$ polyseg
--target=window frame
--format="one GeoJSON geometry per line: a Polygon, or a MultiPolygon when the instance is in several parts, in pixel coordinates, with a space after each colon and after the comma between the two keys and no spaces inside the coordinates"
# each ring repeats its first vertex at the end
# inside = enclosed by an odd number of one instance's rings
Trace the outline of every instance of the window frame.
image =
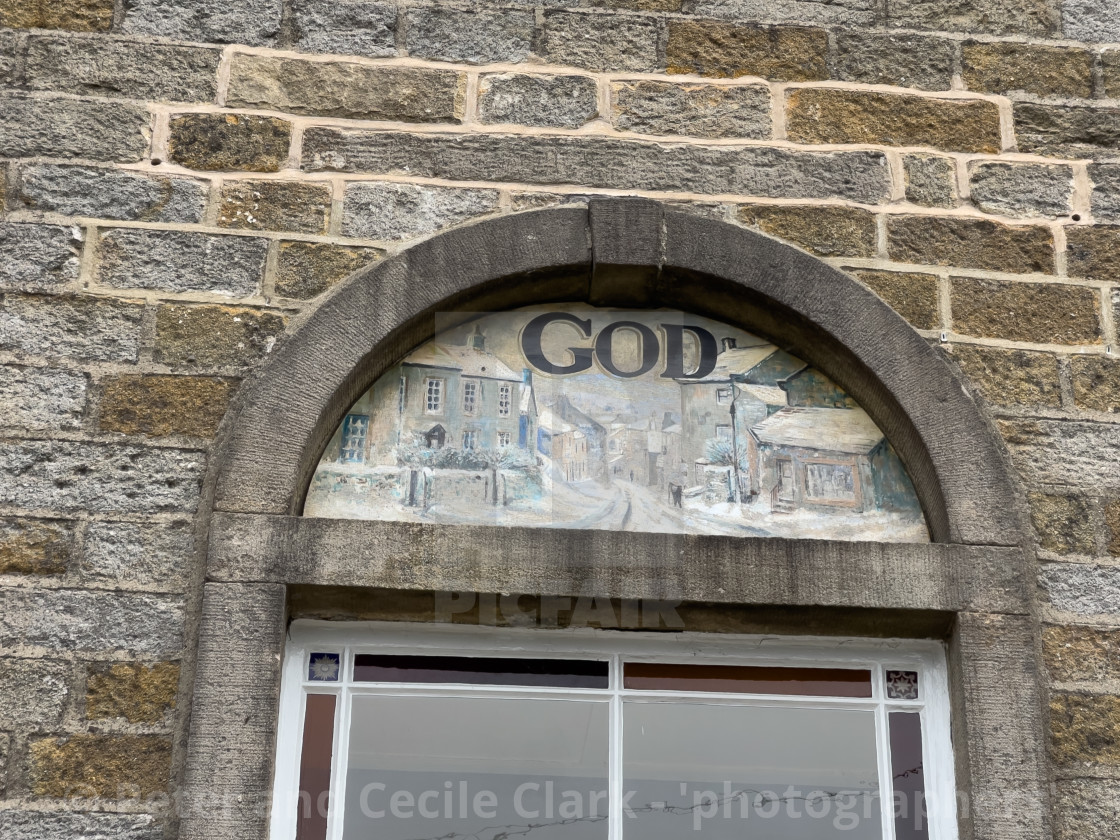
{"type": "Polygon", "coordinates": [[[271,840],[294,840],[298,821],[292,803],[298,802],[304,711],[308,694],[333,694],[337,697],[332,747],[330,807],[326,840],[342,840],[342,811],[345,807],[347,759],[342,748],[348,743],[352,696],[359,695],[403,696],[608,697],[611,705],[610,744],[609,840],[624,840],[619,828],[622,800],[622,700],[637,696],[648,702],[670,702],[683,697],[727,705],[815,707],[874,710],[883,840],[894,840],[893,787],[888,722],[891,711],[920,711],[929,840],[958,840],[947,660],[944,644],[929,640],[840,637],[782,637],[738,634],[629,632],[625,634],[597,629],[513,628],[397,622],[340,622],[303,619],[292,622],[283,659],[272,805],[269,824],[271,840]],[[610,689],[592,689],[404,683],[352,682],[354,653],[455,656],[605,659],[611,663],[610,689]],[[617,662],[685,662],[695,664],[870,668],[872,674],[873,695],[868,699],[622,688],[617,662]],[[897,700],[886,697],[886,670],[911,670],[919,672],[919,700],[897,700]],[[337,681],[312,681],[307,674],[311,654],[339,653],[340,670],[337,681]]]}
{"type": "Polygon", "coordinates": [[[446,385],[447,385],[446,379],[438,377],[425,377],[425,383],[424,400],[425,414],[432,415],[442,415],[444,412],[444,406],[448,397],[446,385]],[[433,393],[435,398],[435,407],[432,407],[433,403],[433,393]],[[435,385],[435,391],[433,392],[433,385],[435,385]]]}

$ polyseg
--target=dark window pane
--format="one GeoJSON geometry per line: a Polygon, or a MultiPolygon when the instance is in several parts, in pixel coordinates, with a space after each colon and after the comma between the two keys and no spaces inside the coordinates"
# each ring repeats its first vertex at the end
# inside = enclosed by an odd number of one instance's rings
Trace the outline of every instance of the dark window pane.
{"type": "Polygon", "coordinates": [[[466,684],[588,688],[608,688],[608,662],[555,659],[515,659],[471,657],[412,656],[360,654],[355,656],[354,680],[358,682],[457,683],[466,684]]]}
{"type": "Polygon", "coordinates": [[[325,840],[327,829],[327,812],[330,783],[336,696],[311,694],[307,696],[300,766],[300,777],[297,828],[296,834],[297,840],[325,840]]]}
{"type": "Polygon", "coordinates": [[[632,689],[740,693],[865,698],[872,697],[871,672],[867,670],[810,668],[799,668],[641,663],[624,663],[624,688],[632,689]]]}
{"type": "Polygon", "coordinates": [[[894,794],[895,834],[897,840],[927,840],[928,834],[924,788],[924,766],[922,752],[922,734],[920,716],[917,712],[890,712],[889,717],[889,728],[894,794]]]}

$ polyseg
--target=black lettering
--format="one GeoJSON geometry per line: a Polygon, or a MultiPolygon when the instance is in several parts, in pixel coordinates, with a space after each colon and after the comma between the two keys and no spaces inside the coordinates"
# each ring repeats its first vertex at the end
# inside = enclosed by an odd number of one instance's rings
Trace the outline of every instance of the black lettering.
{"type": "Polygon", "coordinates": [[[564,322],[574,324],[585,337],[590,337],[592,324],[590,319],[582,320],[569,313],[544,313],[531,320],[523,330],[521,339],[522,351],[529,364],[543,373],[552,374],[573,374],[583,372],[592,367],[593,355],[591,348],[568,348],[574,360],[570,365],[556,365],[546,358],[542,349],[542,337],[545,327],[554,322],[564,322]]]}
{"type": "Polygon", "coordinates": [[[621,378],[634,378],[649,372],[657,363],[660,350],[658,340],[653,331],[643,324],[631,321],[619,321],[610,324],[599,333],[595,342],[595,355],[601,367],[609,373],[621,378]],[[615,366],[612,356],[613,333],[621,329],[631,329],[639,334],[642,348],[642,363],[636,371],[624,372],[615,366]]]}
{"type": "Polygon", "coordinates": [[[712,372],[717,364],[718,346],[716,339],[709,331],[700,327],[671,324],[661,324],[666,337],[666,363],[662,378],[681,379],[701,379],[712,372]],[[699,346],[699,358],[696,368],[690,372],[684,371],[683,335],[685,331],[692,333],[696,338],[699,346]]]}

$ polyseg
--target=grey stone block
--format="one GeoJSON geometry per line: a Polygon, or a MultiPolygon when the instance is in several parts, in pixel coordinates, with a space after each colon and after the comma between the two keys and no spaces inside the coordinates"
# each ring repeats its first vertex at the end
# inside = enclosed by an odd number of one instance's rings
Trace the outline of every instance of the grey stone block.
{"type": "Polygon", "coordinates": [[[685,11],[705,17],[778,23],[799,22],[829,25],[860,26],[871,26],[881,22],[880,3],[875,0],[686,0],[685,11]]]}
{"type": "Polygon", "coordinates": [[[218,49],[145,43],[126,39],[53,36],[37,36],[29,39],[25,71],[26,82],[31,89],[95,96],[118,96],[147,100],[213,102],[217,91],[217,70],[221,55],[218,49]]]}
{"type": "Polygon", "coordinates": [[[1061,611],[1085,615],[1120,615],[1120,568],[1100,565],[1064,563],[1050,563],[1042,566],[1039,577],[1039,582],[1051,605],[1061,611]]]}
{"type": "Polygon", "coordinates": [[[347,185],[344,194],[342,232],[348,236],[387,240],[402,240],[428,233],[497,210],[499,194],[497,190],[455,189],[392,183],[361,182],[347,185]]]}
{"type": "Polygon", "coordinates": [[[1078,40],[1092,42],[1120,42],[1120,5],[1113,0],[1062,0],[1062,30],[1066,37],[1078,40]]]}
{"type": "Polygon", "coordinates": [[[597,87],[593,79],[576,75],[544,76],[509,73],[483,75],[480,80],[478,109],[480,120],[487,123],[516,123],[529,126],[570,128],[578,128],[598,116],[597,87]]]}
{"type": "Polygon", "coordinates": [[[1120,470],[1115,469],[1120,460],[1120,425],[1079,421],[1038,419],[1034,420],[1004,420],[1000,425],[1014,464],[1028,485],[1049,484],[1089,490],[1095,494],[1120,491],[1120,470]]]}
{"type": "Polygon", "coordinates": [[[187,3],[176,0],[123,0],[124,15],[120,30],[130,33],[159,36],[203,43],[234,43],[255,46],[269,45],[275,42],[279,34],[283,0],[193,0],[187,3]]]}
{"type": "Polygon", "coordinates": [[[1091,164],[1088,168],[1090,179],[1093,183],[1091,202],[1092,211],[1097,220],[1115,222],[1120,221],[1120,164],[1091,164]]]}
{"type": "Polygon", "coordinates": [[[132,162],[140,160],[146,152],[150,136],[150,115],[146,109],[129,103],[50,98],[12,94],[0,97],[0,157],[32,157],[83,158],[99,161],[132,162]]]}
{"type": "Polygon", "coordinates": [[[981,163],[973,166],[970,172],[970,191],[973,204],[985,212],[1017,217],[1059,217],[1070,214],[1073,188],[1073,168],[1066,165],[999,163],[981,163]]]}
{"type": "Polygon", "coordinates": [[[925,155],[920,154],[903,156],[906,185],[906,199],[919,205],[935,207],[955,207],[958,202],[958,192],[956,184],[956,167],[952,159],[935,155],[925,155]]]}
{"type": "Polygon", "coordinates": [[[103,219],[166,222],[197,223],[202,221],[208,190],[203,182],[181,177],[155,176],[106,168],[66,165],[41,164],[24,166],[19,172],[19,200],[27,209],[71,216],[83,216],[103,219]]]}
{"type": "Polygon", "coordinates": [[[0,289],[32,291],[54,290],[78,279],[81,242],[75,235],[77,230],[64,226],[0,222],[0,289]]]}
{"type": "Polygon", "coordinates": [[[9,589],[0,591],[0,646],[7,648],[35,647],[62,651],[85,652],[120,650],[160,657],[175,657],[181,654],[183,639],[183,605],[181,600],[150,595],[59,589],[46,590],[9,589]]]}
{"type": "Polygon", "coordinates": [[[96,275],[98,282],[118,288],[142,288],[178,291],[198,290],[224,293],[239,297],[251,296],[258,291],[263,274],[268,242],[255,237],[221,236],[173,231],[118,229],[101,233],[98,246],[99,261],[96,275]]]}
{"type": "Polygon", "coordinates": [[[884,84],[929,90],[948,90],[951,86],[955,61],[956,44],[952,40],[920,35],[886,35],[875,32],[839,32],[829,62],[832,77],[839,80],[867,84],[884,84]]]}
{"type": "Polygon", "coordinates": [[[1113,840],[1120,829],[1120,781],[1103,779],[1068,779],[1057,782],[1056,821],[1055,840],[1113,840]]]}
{"type": "Polygon", "coordinates": [[[302,168],[309,171],[332,170],[468,180],[506,181],[539,184],[573,184],[589,187],[742,194],[769,197],[844,198],[875,205],[889,196],[889,174],[884,153],[874,151],[818,152],[756,147],[730,147],[670,146],[637,141],[576,137],[425,135],[312,128],[305,133],[302,168]]]}
{"type": "Polygon", "coordinates": [[[769,88],[763,85],[731,86],[699,84],[678,84],[654,81],[634,81],[612,83],[611,121],[620,129],[648,134],[688,135],[707,138],[769,138],[771,130],[771,99],[769,88]]]}
{"type": "Polygon", "coordinates": [[[1057,0],[890,0],[888,15],[890,25],[894,27],[924,29],[937,31],[997,34],[1048,35],[1056,33],[1058,23],[1057,0]]]}
{"type": "Polygon", "coordinates": [[[397,10],[395,5],[366,2],[362,0],[293,0],[293,13],[298,49],[307,52],[383,57],[396,55],[397,10]]]}
{"type": "Polygon", "coordinates": [[[504,10],[499,12],[467,11],[448,8],[412,7],[407,10],[405,43],[409,55],[418,58],[454,61],[478,64],[505,62],[515,63],[523,61],[531,52],[534,21],[532,12],[504,10]]]}
{"type": "Polygon", "coordinates": [[[85,511],[112,513],[192,512],[197,508],[205,457],[201,453],[174,449],[58,441],[9,441],[0,445],[0,503],[28,510],[85,511]]]}
{"type": "Polygon", "coordinates": [[[48,297],[8,294],[0,298],[0,348],[26,354],[49,357],[73,357],[95,361],[136,362],[140,339],[142,306],[136,303],[75,296],[54,296],[48,297]]]}
{"type": "Polygon", "coordinates": [[[1079,106],[1045,105],[1030,103],[1015,103],[1013,107],[1014,128],[1020,152],[1071,158],[1106,159],[1120,157],[1120,108],[1079,106]]]}
{"type": "Polygon", "coordinates": [[[653,71],[660,68],[659,45],[661,38],[661,24],[652,17],[617,14],[603,15],[559,11],[546,12],[543,27],[539,34],[539,50],[542,58],[549,63],[569,65],[595,71],[653,71]]]}
{"type": "Polygon", "coordinates": [[[11,810],[0,810],[0,835],[7,840],[160,840],[163,836],[162,826],[150,815],[127,815],[100,813],[11,810]]]}
{"type": "Polygon", "coordinates": [[[64,663],[40,659],[0,658],[0,697],[4,697],[4,703],[0,705],[0,729],[16,729],[25,727],[37,730],[49,728],[58,724],[66,707],[70,692],[69,680],[70,666],[64,663]]]}
{"type": "Polygon", "coordinates": [[[58,430],[73,431],[81,428],[88,386],[85,374],[65,370],[10,366],[0,366],[0,425],[31,430],[58,430]]]}
{"type": "Polygon", "coordinates": [[[15,86],[19,79],[19,57],[26,39],[23,33],[11,30],[0,30],[0,86],[15,86]]]}
{"type": "Polygon", "coordinates": [[[88,525],[85,536],[84,551],[80,564],[80,572],[83,579],[99,586],[107,585],[124,589],[146,589],[175,592],[183,592],[194,558],[194,542],[193,525],[183,522],[149,524],[103,521],[94,521],[88,525]]]}

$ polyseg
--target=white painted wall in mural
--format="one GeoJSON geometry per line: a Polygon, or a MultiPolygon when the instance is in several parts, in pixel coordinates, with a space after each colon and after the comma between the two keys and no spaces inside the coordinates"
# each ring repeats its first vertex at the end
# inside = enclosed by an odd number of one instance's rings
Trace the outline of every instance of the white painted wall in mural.
{"type": "Polygon", "coordinates": [[[852,399],[823,374],[762,338],[709,319],[668,310],[624,311],[569,304],[469,316],[450,314],[437,320],[436,337],[393,366],[356,402],[334,434],[316,470],[305,505],[305,516],[707,534],[924,542],[928,534],[910,478],[880,429],[852,399]]]}

